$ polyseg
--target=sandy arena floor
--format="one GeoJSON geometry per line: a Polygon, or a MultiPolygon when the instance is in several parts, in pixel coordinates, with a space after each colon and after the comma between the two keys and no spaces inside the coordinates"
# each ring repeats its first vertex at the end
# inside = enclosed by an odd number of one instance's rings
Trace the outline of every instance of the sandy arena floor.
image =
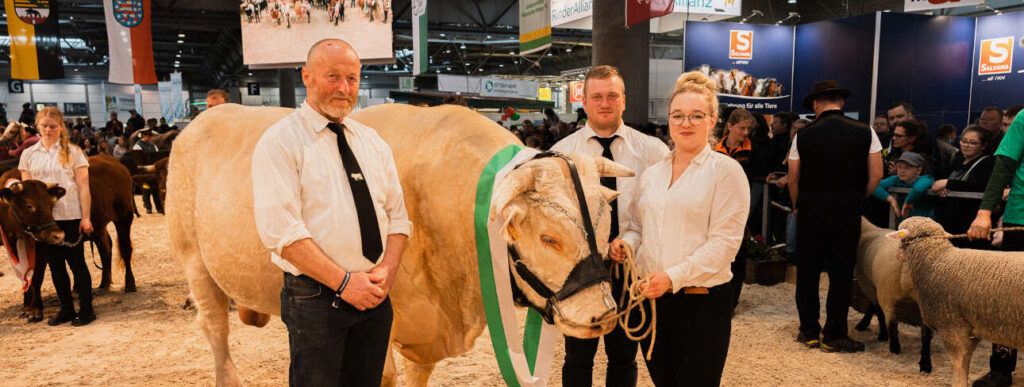
{"type": "MultiPolygon", "coordinates": [[[[0,323],[0,385],[22,386],[27,385],[214,385],[213,359],[206,341],[197,330],[193,312],[180,309],[188,290],[181,270],[170,255],[163,215],[144,215],[134,223],[132,235],[136,251],[134,265],[139,293],[122,293],[123,269],[115,269],[113,291],[96,295],[97,322],[84,327],[50,327],[42,323],[29,325],[19,316],[21,305],[20,282],[13,277],[4,251],[0,269],[0,323]]],[[[868,332],[854,332],[853,336],[868,343],[865,354],[830,354],[804,348],[793,340],[797,327],[792,285],[782,284],[773,287],[747,286],[734,324],[728,361],[723,378],[723,385],[760,386],[777,385],[812,386],[931,386],[948,384],[950,375],[949,361],[937,337],[933,347],[934,374],[921,374],[916,370],[920,347],[919,330],[906,325],[901,331],[904,353],[897,355],[889,354],[887,343],[875,341],[876,325],[868,332]]],[[[236,317],[231,319],[233,357],[245,382],[250,385],[287,385],[288,350],[286,329],[276,316],[267,327],[259,329],[242,325],[236,317]]],[[[433,375],[431,386],[503,386],[485,330],[471,353],[439,363],[433,375]]],[[[971,378],[978,378],[988,370],[989,343],[982,343],[972,359],[971,378]]],[[[48,273],[44,284],[45,312],[47,319],[57,313],[58,305],[48,273]]],[[[558,344],[550,385],[559,385],[563,345],[558,344]]],[[[599,350],[595,383],[603,386],[603,350],[599,350]]],[[[641,360],[640,385],[652,385],[641,360]]],[[[95,287],[101,273],[91,265],[95,287]]],[[[862,315],[851,311],[851,327],[862,315]]],[[[1019,373],[1014,381],[1024,382],[1019,373]]]]}
{"type": "Polygon", "coordinates": [[[326,38],[338,38],[346,40],[355,48],[363,60],[385,58],[389,59],[393,57],[392,45],[391,16],[389,11],[387,24],[376,19],[370,23],[369,16],[362,13],[360,7],[347,7],[351,1],[346,1],[345,19],[337,25],[329,22],[329,14],[326,10],[314,8],[309,22],[304,18],[300,21],[293,15],[290,29],[283,18],[279,26],[270,17],[270,8],[263,12],[259,23],[249,23],[244,15],[240,16],[242,28],[244,63],[249,64],[278,63],[304,63],[309,48],[313,43],[326,38]]]}

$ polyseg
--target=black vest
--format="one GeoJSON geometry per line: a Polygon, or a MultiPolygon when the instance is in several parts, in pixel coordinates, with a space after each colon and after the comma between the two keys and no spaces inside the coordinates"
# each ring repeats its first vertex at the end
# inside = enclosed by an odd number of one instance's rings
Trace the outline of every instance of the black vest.
{"type": "Polygon", "coordinates": [[[869,126],[846,117],[838,110],[825,111],[813,122],[799,132],[796,139],[800,160],[799,199],[801,203],[826,204],[858,206],[863,202],[868,176],[867,159],[871,142],[871,130],[869,126]]]}

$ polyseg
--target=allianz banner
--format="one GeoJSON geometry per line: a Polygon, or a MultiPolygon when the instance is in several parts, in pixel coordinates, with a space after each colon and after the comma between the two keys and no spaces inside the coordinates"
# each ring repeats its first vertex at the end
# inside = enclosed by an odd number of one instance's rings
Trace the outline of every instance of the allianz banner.
{"type": "Polygon", "coordinates": [[[699,70],[709,76],[717,85],[720,104],[744,108],[753,112],[770,114],[775,112],[791,110],[791,82],[793,67],[794,28],[790,26],[774,26],[731,23],[687,22],[684,67],[687,71],[699,70]]]}
{"type": "Polygon", "coordinates": [[[1004,109],[1019,102],[1020,90],[1024,89],[1024,37],[1024,30],[1019,26],[1024,25],[1024,12],[978,18],[975,40],[975,50],[972,72],[974,78],[971,111],[980,111],[988,106],[998,106],[1004,109]]]}

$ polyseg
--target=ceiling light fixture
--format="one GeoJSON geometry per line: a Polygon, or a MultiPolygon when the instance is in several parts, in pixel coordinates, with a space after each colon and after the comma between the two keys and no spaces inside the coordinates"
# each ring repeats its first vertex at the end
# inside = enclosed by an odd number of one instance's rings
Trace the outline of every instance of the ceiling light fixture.
{"type": "Polygon", "coordinates": [[[177,44],[183,44],[184,42],[184,41],[179,39],[178,41],[177,39],[177,44]]]}
{"type": "Polygon", "coordinates": [[[743,24],[747,23],[748,21],[756,16],[761,16],[764,14],[759,10],[754,9],[756,10],[752,10],[752,13],[746,17],[741,20],[740,23],[743,24]]]}
{"type": "Polygon", "coordinates": [[[185,34],[184,33],[180,33],[176,36],[178,36],[178,38],[185,38],[185,34]]]}

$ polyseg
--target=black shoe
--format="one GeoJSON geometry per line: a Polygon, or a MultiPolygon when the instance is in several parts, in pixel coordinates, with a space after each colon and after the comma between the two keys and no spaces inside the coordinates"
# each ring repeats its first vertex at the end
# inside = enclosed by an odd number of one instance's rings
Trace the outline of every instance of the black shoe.
{"type": "Polygon", "coordinates": [[[75,319],[76,315],[74,312],[69,312],[62,309],[57,315],[47,321],[48,326],[55,326],[63,324],[71,321],[75,319]]]}
{"type": "Polygon", "coordinates": [[[819,347],[820,341],[817,335],[812,335],[802,332],[800,332],[797,337],[797,341],[809,348],[814,348],[819,347]]]}
{"type": "Polygon", "coordinates": [[[1007,387],[1011,385],[1012,379],[1012,374],[993,370],[977,380],[971,385],[974,387],[1007,387]]]}
{"type": "Polygon", "coordinates": [[[72,321],[71,326],[82,326],[87,325],[95,320],[96,318],[95,314],[91,312],[87,313],[79,313],[77,317],[72,321]]]}
{"type": "Polygon", "coordinates": [[[834,339],[823,339],[821,342],[821,348],[827,352],[835,352],[850,353],[861,352],[865,350],[865,346],[862,342],[856,341],[847,336],[834,339]]]}

